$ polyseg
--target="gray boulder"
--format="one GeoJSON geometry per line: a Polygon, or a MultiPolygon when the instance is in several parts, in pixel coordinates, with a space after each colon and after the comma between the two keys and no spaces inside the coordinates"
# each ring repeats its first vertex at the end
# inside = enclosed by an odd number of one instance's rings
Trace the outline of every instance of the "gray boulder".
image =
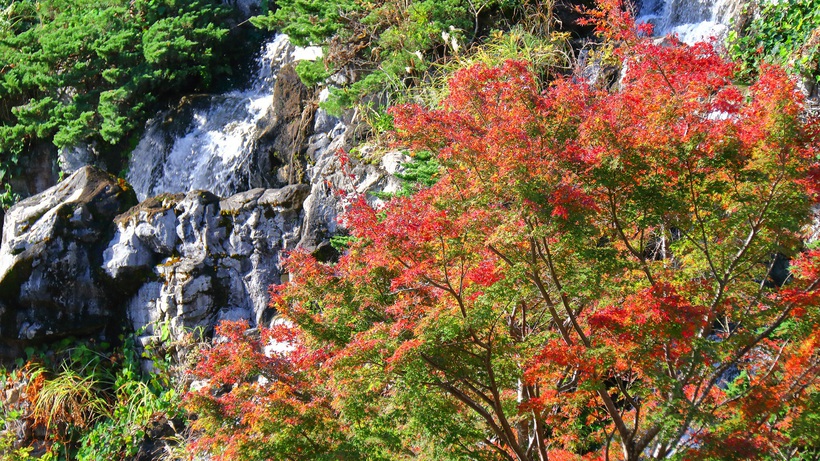
{"type": "Polygon", "coordinates": [[[0,342],[3,348],[0,355],[15,354],[14,350],[31,343],[51,340],[70,335],[83,335],[103,329],[115,315],[111,308],[113,299],[105,278],[98,269],[102,261],[102,252],[114,231],[113,218],[137,202],[134,193],[112,176],[92,167],[82,167],[60,184],[18,203],[6,213],[0,250],[0,342]]]}

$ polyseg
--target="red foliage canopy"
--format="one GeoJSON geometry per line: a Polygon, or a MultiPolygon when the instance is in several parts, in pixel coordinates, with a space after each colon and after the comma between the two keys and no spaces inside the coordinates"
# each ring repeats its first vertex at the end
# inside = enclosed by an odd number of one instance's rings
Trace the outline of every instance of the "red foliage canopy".
{"type": "MultiPolygon", "coordinates": [[[[543,89],[524,63],[511,61],[497,68],[478,65],[458,72],[450,82],[450,94],[438,110],[409,105],[393,108],[398,133],[412,148],[434,151],[442,166],[440,182],[410,197],[396,197],[377,210],[358,200],[344,219],[356,240],[336,264],[329,266],[297,251],[285,263],[294,282],[274,288],[273,304],[288,322],[282,328],[297,351],[277,358],[293,362],[284,375],[277,362],[261,357],[247,368],[270,370],[273,385],[259,386],[232,430],[254,427],[244,419],[277,405],[294,410],[289,430],[294,458],[311,448],[332,458],[358,450],[370,458],[410,457],[492,459],[664,459],[674,454],[687,459],[750,457],[786,450],[799,454],[815,444],[799,430],[817,396],[820,251],[805,251],[801,232],[809,220],[818,145],[811,123],[802,117],[801,97],[781,69],[765,67],[758,82],[746,90],[731,83],[733,65],[720,58],[709,45],[658,44],[632,36],[619,51],[625,71],[615,88],[599,88],[574,79],[558,80],[543,89]],[[792,258],[790,273],[780,273],[785,259],[792,258]]],[[[214,350],[200,371],[220,376],[209,364],[223,356],[214,350]]],[[[221,406],[226,397],[207,396],[221,406]]]]}

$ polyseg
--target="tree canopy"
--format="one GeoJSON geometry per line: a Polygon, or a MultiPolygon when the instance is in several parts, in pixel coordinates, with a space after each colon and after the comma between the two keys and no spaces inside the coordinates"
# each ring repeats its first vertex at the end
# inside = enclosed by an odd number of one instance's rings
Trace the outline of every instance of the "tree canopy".
{"type": "Polygon", "coordinates": [[[802,116],[802,98],[782,69],[763,66],[756,82],[746,89],[733,84],[734,68],[706,43],[688,47],[673,40],[660,44],[636,36],[629,17],[609,14],[607,30],[625,72],[614,86],[596,86],[571,76],[543,85],[523,62],[509,61],[498,68],[477,64],[456,73],[441,107],[400,106],[393,109],[398,136],[412,148],[434,152],[441,167],[437,183],[375,209],[353,194],[344,221],[354,239],[337,263],[323,263],[302,252],[293,252],[285,264],[292,280],[271,290],[282,321],[256,338],[245,333],[243,324],[224,324],[219,331],[227,339],[206,353],[197,374],[211,378],[211,385],[187,397],[200,416],[194,426],[204,434],[198,445],[219,459],[481,459],[492,460],[671,459],[814,459],[820,447],[814,428],[817,418],[820,328],[820,248],[805,246],[801,235],[817,195],[818,122],[802,116]]]}
{"type": "Polygon", "coordinates": [[[207,87],[212,77],[222,74],[226,60],[219,57],[229,32],[226,21],[229,10],[214,0],[177,1],[173,0],[85,0],[81,1],[51,0],[2,0],[0,4],[0,180],[6,183],[17,162],[39,143],[54,143],[58,148],[80,144],[116,145],[141,126],[164,96],[180,91],[207,87]]]}

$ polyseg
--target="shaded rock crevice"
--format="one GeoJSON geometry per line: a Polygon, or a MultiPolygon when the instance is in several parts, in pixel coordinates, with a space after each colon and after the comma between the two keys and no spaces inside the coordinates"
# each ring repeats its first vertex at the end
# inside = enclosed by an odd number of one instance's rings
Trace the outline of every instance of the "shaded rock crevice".
{"type": "Polygon", "coordinates": [[[295,63],[291,62],[283,67],[279,72],[273,90],[273,106],[267,117],[260,121],[260,130],[251,162],[255,167],[249,174],[249,183],[271,187],[307,182],[306,176],[308,139],[314,132],[314,118],[317,107],[313,92],[302,83],[295,70],[295,63]]]}

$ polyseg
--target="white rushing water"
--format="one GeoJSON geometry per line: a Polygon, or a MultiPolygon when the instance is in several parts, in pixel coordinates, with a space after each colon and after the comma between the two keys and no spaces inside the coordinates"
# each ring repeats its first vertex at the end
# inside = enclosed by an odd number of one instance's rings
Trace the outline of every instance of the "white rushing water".
{"type": "Polygon", "coordinates": [[[701,41],[708,41],[713,37],[720,41],[726,36],[732,17],[737,11],[741,1],[737,0],[643,0],[638,16],[638,22],[649,22],[655,25],[655,35],[660,36],[672,34],[676,34],[682,42],[689,44],[701,41]]]}
{"type": "Polygon", "coordinates": [[[249,188],[247,181],[250,158],[260,130],[260,122],[270,115],[276,73],[286,63],[296,59],[315,59],[322,54],[320,48],[294,48],[285,35],[278,35],[263,45],[256,63],[258,69],[246,88],[222,94],[185,98],[179,106],[191,105],[161,114],[147,123],[145,132],[131,156],[127,177],[140,200],[162,193],[177,193],[200,189],[207,190],[223,197],[249,188]],[[190,120],[186,126],[181,126],[175,117],[190,120]]]}

